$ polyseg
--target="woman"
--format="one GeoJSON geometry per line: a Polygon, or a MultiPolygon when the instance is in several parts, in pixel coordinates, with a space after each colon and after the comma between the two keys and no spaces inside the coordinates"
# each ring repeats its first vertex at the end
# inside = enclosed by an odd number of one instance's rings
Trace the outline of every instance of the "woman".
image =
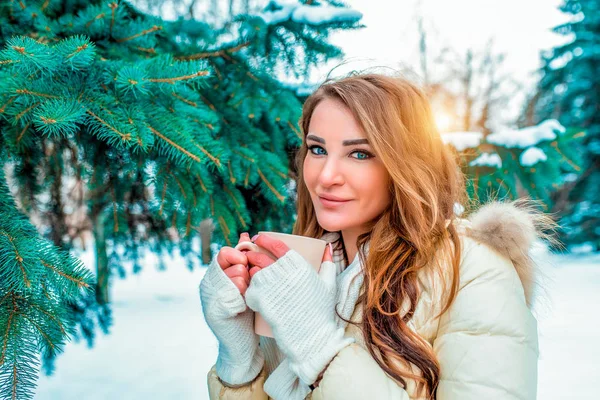
{"type": "MultiPolygon", "coordinates": [[[[524,202],[506,203],[494,202],[480,208],[469,220],[457,217],[454,204],[465,204],[465,185],[451,150],[442,143],[425,94],[407,80],[375,74],[363,74],[326,82],[306,100],[300,122],[304,140],[297,156],[298,217],[292,233],[330,241],[318,275],[299,254],[274,238],[253,236],[254,243],[271,251],[278,259],[250,251],[244,253],[226,246],[214,257],[199,288],[205,319],[219,341],[218,360],[208,375],[210,399],[435,399],[535,399],[537,382],[537,323],[530,310],[535,267],[528,254],[532,242],[554,223],[524,202]],[[253,331],[253,311],[260,312],[273,329],[274,338],[257,337],[253,331]]],[[[239,241],[250,240],[245,232],[239,241]]]]}

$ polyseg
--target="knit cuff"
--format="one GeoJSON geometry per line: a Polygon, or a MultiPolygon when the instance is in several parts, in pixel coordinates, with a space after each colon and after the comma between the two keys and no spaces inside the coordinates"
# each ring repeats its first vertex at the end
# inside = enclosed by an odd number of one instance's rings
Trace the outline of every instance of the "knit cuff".
{"type": "Polygon", "coordinates": [[[243,386],[252,382],[260,373],[264,365],[264,356],[260,348],[257,346],[252,358],[248,364],[232,363],[229,362],[219,355],[216,362],[215,368],[218,376],[225,386],[234,387],[243,386]]]}
{"type": "Polygon", "coordinates": [[[217,253],[213,258],[206,271],[205,276],[200,285],[201,295],[218,298],[218,304],[212,303],[219,307],[223,317],[232,317],[248,309],[245,301],[238,288],[225,273],[217,261],[217,253]]]}
{"type": "Polygon", "coordinates": [[[307,385],[313,384],[317,379],[320,374],[327,366],[331,361],[342,349],[355,342],[355,339],[351,337],[344,337],[344,328],[338,328],[327,344],[320,350],[311,354],[308,358],[297,360],[290,360],[290,369],[307,385]]]}
{"type": "Polygon", "coordinates": [[[269,397],[275,400],[285,399],[286,400],[303,400],[311,392],[311,388],[303,382],[299,380],[296,374],[290,370],[288,359],[286,358],[279,364],[275,370],[270,373],[262,388],[269,397]]]}
{"type": "Polygon", "coordinates": [[[313,272],[313,273],[317,274],[307,260],[302,257],[297,251],[291,249],[281,257],[274,263],[265,268],[262,269],[255,274],[252,279],[254,281],[262,286],[269,287],[273,284],[279,284],[294,274],[305,274],[313,272]]]}

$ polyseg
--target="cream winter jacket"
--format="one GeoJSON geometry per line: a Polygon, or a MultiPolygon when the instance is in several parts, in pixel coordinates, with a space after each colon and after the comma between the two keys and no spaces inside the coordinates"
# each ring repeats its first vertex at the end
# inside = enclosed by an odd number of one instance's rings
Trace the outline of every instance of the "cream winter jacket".
{"type": "MultiPolygon", "coordinates": [[[[440,381],[436,394],[438,400],[500,399],[531,400],[536,398],[538,345],[537,322],[530,309],[536,266],[528,254],[537,235],[533,218],[528,212],[510,203],[493,202],[481,208],[468,220],[458,220],[462,248],[459,293],[450,308],[438,318],[434,318],[443,306],[439,291],[441,284],[439,275],[428,273],[428,268],[423,268],[419,281],[422,292],[409,326],[432,346],[441,367],[440,381]]],[[[366,349],[360,329],[349,323],[346,328],[346,336],[354,337],[357,342],[341,350],[327,367],[317,388],[308,395],[306,399],[319,400],[387,399],[412,400],[420,399],[415,381],[408,380],[405,389],[384,372],[366,349]]],[[[209,399],[241,399],[266,400],[271,398],[262,389],[267,376],[266,367],[253,382],[239,388],[231,388],[223,385],[217,377],[214,366],[208,373],[209,399]]],[[[352,321],[361,321],[361,305],[357,304],[352,315],[352,321]]]]}

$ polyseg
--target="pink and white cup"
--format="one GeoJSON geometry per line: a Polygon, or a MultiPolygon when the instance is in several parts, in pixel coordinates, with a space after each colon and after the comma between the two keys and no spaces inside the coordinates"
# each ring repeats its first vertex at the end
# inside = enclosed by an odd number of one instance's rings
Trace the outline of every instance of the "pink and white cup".
{"type": "MultiPolygon", "coordinates": [[[[282,241],[291,249],[295,250],[312,265],[315,271],[319,272],[320,267],[327,242],[324,240],[297,235],[288,234],[276,232],[261,231],[257,233],[261,235],[266,235],[282,241]]],[[[265,320],[261,317],[259,313],[255,313],[255,318],[254,327],[257,334],[262,336],[273,337],[272,329],[265,320]]],[[[278,258],[267,250],[258,246],[254,243],[247,241],[242,242],[234,247],[238,250],[249,250],[263,253],[275,260],[278,258]]]]}

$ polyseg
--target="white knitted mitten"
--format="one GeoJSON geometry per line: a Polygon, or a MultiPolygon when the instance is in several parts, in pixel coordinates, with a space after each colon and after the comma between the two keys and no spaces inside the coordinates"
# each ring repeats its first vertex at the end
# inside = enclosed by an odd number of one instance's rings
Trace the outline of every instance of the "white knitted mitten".
{"type": "Polygon", "coordinates": [[[254,380],[261,370],[264,364],[264,357],[258,345],[260,339],[254,332],[254,312],[248,308],[239,290],[225,273],[217,261],[217,255],[215,255],[208,268],[199,286],[199,290],[204,318],[218,340],[219,348],[216,364],[216,372],[220,379],[229,385],[240,385],[254,380]]]}
{"type": "Polygon", "coordinates": [[[336,292],[336,265],[330,261],[322,262],[319,273],[296,251],[292,249],[274,263],[255,273],[245,294],[246,304],[252,309],[260,313],[273,330],[273,334],[279,348],[287,357],[290,369],[307,385],[314,383],[318,376],[341,349],[354,342],[353,338],[344,338],[344,328],[337,326],[335,310],[336,292]]]}

